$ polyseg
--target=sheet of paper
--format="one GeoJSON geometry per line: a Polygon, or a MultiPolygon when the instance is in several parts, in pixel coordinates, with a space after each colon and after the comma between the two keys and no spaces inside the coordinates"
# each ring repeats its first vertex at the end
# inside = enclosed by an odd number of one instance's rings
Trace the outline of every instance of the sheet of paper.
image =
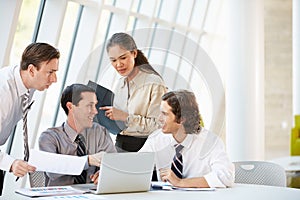
{"type": "Polygon", "coordinates": [[[38,199],[49,200],[55,200],[60,199],[60,200],[62,199],[71,200],[75,199],[73,200],[83,200],[98,199],[96,200],[103,199],[108,199],[99,195],[87,194],[83,194],[81,195],[70,195],[60,196],[44,197],[38,199]]]}
{"type": "Polygon", "coordinates": [[[156,187],[155,186],[159,187],[166,186],[172,186],[172,184],[168,182],[158,181],[152,181],[151,183],[151,187],[152,186],[156,187]]]}
{"type": "Polygon", "coordinates": [[[82,157],[51,153],[47,152],[30,149],[30,154],[28,163],[36,167],[38,172],[39,171],[43,171],[53,173],[63,174],[74,175],[79,175],[83,171],[85,163],[86,163],[87,159],[85,156],[82,157]]]}
{"type": "Polygon", "coordinates": [[[215,188],[183,188],[175,187],[173,186],[172,188],[177,190],[192,191],[214,191],[217,189],[215,188]]]}
{"type": "Polygon", "coordinates": [[[183,188],[172,186],[169,182],[165,182],[157,181],[159,182],[153,181],[155,182],[151,182],[151,185],[153,189],[170,190],[176,190],[193,191],[214,191],[217,189],[215,188],[183,188]]]}
{"type": "Polygon", "coordinates": [[[153,181],[152,183],[151,181],[151,185],[152,189],[157,190],[155,189],[162,190],[173,190],[172,186],[173,185],[168,182],[157,181],[153,181]]]}
{"type": "Polygon", "coordinates": [[[50,187],[45,187],[27,188],[21,188],[16,190],[15,192],[22,195],[32,197],[39,197],[52,196],[67,195],[82,194],[85,192],[80,190],[72,188],[71,186],[54,186],[50,187]]]}

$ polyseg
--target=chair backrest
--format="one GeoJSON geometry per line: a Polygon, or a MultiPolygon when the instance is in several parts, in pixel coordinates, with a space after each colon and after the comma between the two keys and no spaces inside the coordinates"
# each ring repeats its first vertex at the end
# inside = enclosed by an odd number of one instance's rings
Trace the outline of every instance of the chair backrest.
{"type": "Polygon", "coordinates": [[[46,180],[44,172],[38,171],[30,173],[29,174],[30,187],[45,187],[46,185],[46,180]]]}
{"type": "Polygon", "coordinates": [[[277,164],[269,162],[263,161],[240,161],[238,162],[234,162],[235,168],[235,183],[255,184],[262,185],[279,186],[286,187],[286,174],[284,168],[277,164]]]}

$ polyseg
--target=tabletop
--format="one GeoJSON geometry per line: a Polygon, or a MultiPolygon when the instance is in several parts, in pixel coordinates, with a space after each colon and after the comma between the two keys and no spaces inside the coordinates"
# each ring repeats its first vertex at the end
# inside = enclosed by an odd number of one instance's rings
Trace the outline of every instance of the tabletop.
{"type": "Polygon", "coordinates": [[[288,157],[283,157],[271,160],[271,162],[272,162],[276,163],[280,165],[284,168],[286,172],[299,172],[300,170],[300,156],[286,156],[288,157]]]}
{"type": "MultiPolygon", "coordinates": [[[[270,199],[275,200],[298,199],[300,196],[300,189],[291,188],[285,187],[280,187],[259,185],[243,184],[236,184],[230,188],[218,188],[214,191],[182,191],[176,190],[168,191],[158,190],[146,192],[132,193],[111,194],[95,195],[89,194],[81,195],[81,199],[95,199],[124,200],[133,200],[137,199],[150,200],[158,200],[165,199],[180,200],[184,199],[195,200],[203,199],[207,200],[211,199],[216,200],[236,200],[240,199],[247,200],[251,200],[270,199]]],[[[0,199],[12,199],[17,200],[22,199],[32,199],[15,193],[12,194],[7,194],[0,199]]],[[[58,198],[61,199],[71,199],[66,197],[64,198],[58,198]]],[[[36,199],[43,199],[41,198],[33,198],[36,199]]]]}

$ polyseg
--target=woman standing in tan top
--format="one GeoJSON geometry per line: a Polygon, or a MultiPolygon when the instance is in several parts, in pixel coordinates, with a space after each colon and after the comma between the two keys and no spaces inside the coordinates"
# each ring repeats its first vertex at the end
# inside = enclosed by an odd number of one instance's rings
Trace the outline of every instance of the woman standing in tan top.
{"type": "Polygon", "coordinates": [[[134,39],[129,35],[125,33],[116,33],[110,38],[106,47],[107,52],[112,65],[122,77],[119,81],[115,92],[114,103],[112,107],[107,106],[100,108],[105,111],[107,117],[113,120],[117,120],[124,121],[127,127],[116,136],[116,147],[119,152],[127,151],[134,152],[139,150],[145,142],[149,134],[159,127],[158,117],[160,113],[160,109],[159,108],[162,96],[167,90],[162,78],[153,68],[149,63],[147,59],[144,55],[141,50],[137,49],[134,39]]]}

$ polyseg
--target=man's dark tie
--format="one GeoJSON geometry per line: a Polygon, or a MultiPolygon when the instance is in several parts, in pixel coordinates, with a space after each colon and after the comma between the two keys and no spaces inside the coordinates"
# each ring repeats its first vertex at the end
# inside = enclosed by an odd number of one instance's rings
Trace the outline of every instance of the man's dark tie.
{"type": "Polygon", "coordinates": [[[0,170],[0,196],[2,196],[3,185],[4,179],[4,174],[2,170],[0,170]]]}
{"type": "MultiPolygon", "coordinates": [[[[84,137],[80,134],[78,134],[75,140],[76,143],[78,144],[77,149],[77,156],[83,156],[87,154],[86,151],[85,141],[84,137]]],[[[86,183],[86,178],[87,174],[86,170],[83,170],[81,174],[77,176],[74,176],[74,183],[77,184],[81,184],[86,183]]]]}
{"type": "Polygon", "coordinates": [[[28,138],[27,121],[27,116],[29,109],[29,90],[23,95],[22,99],[22,103],[23,119],[23,130],[24,148],[24,161],[28,161],[29,157],[29,153],[28,138]]]}
{"type": "Polygon", "coordinates": [[[171,166],[171,170],[175,173],[178,178],[182,178],[183,166],[183,161],[181,152],[183,148],[184,147],[180,144],[176,144],[178,145],[175,145],[175,149],[176,153],[173,159],[172,165],[171,166]]]}

